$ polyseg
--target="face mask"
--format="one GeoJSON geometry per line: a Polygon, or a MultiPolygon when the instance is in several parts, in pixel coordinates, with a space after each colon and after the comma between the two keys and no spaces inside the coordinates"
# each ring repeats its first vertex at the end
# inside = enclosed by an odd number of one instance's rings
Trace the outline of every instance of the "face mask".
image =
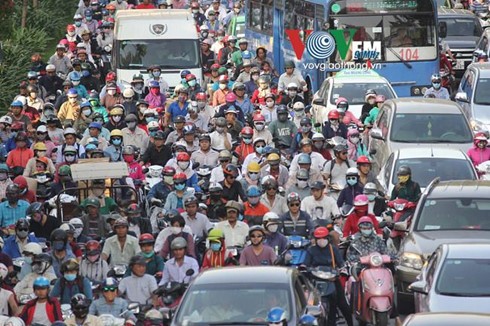
{"type": "Polygon", "coordinates": [[[173,177],[171,176],[164,176],[163,179],[166,184],[173,185],[174,181],[173,182],[173,177]]]}
{"type": "Polygon", "coordinates": [[[122,142],[122,140],[120,139],[113,139],[112,142],[113,145],[116,146],[120,146],[122,142]]]}
{"type": "Polygon", "coordinates": [[[260,199],[260,197],[249,197],[248,200],[251,205],[255,205],[258,204],[258,203],[260,199]]]}
{"type": "Polygon", "coordinates": [[[25,239],[27,237],[28,233],[28,231],[17,231],[16,234],[20,239],[25,239]]]}
{"type": "Polygon", "coordinates": [[[157,95],[161,94],[160,93],[160,89],[158,88],[151,88],[150,91],[151,94],[156,96],[157,95]]]}
{"type": "Polygon", "coordinates": [[[314,147],[319,150],[323,148],[323,143],[321,142],[314,142],[314,147]]]}
{"type": "Polygon", "coordinates": [[[376,196],[377,195],[372,194],[368,194],[370,195],[367,195],[369,201],[371,201],[371,202],[375,200],[376,196]]]}
{"type": "Polygon", "coordinates": [[[442,86],[441,85],[440,83],[432,83],[432,84],[434,88],[434,89],[438,89],[442,86]]]}
{"type": "Polygon", "coordinates": [[[252,173],[254,174],[249,174],[249,178],[254,181],[258,180],[260,176],[258,173],[252,173]]]}
{"type": "Polygon", "coordinates": [[[267,107],[270,108],[274,107],[275,104],[274,101],[267,101],[266,104],[267,107]]]}
{"type": "Polygon", "coordinates": [[[124,158],[123,158],[126,163],[129,163],[133,162],[134,158],[130,156],[124,156],[124,158]]]}
{"type": "Polygon", "coordinates": [[[206,105],[206,102],[199,101],[198,100],[197,105],[199,109],[203,109],[206,105]]]}
{"type": "Polygon", "coordinates": [[[138,92],[142,91],[142,90],[144,86],[144,85],[139,83],[137,84],[136,84],[133,86],[134,90],[138,92]]]}
{"type": "Polygon", "coordinates": [[[303,189],[307,187],[308,186],[308,182],[304,180],[297,180],[297,184],[298,188],[303,189]]]}
{"type": "Polygon", "coordinates": [[[89,110],[84,110],[82,111],[83,115],[87,117],[91,115],[92,111],[93,110],[87,109],[89,110]]]}
{"type": "Polygon", "coordinates": [[[357,184],[357,179],[353,180],[354,179],[348,179],[347,182],[350,186],[355,186],[353,185],[357,184]]]}
{"type": "Polygon", "coordinates": [[[401,183],[405,183],[409,180],[409,176],[398,176],[398,181],[401,183]]]}
{"type": "Polygon", "coordinates": [[[136,126],[136,122],[129,122],[128,121],[127,126],[130,130],[135,130],[136,126]]]}
{"type": "Polygon", "coordinates": [[[227,84],[221,84],[220,82],[219,87],[222,91],[223,90],[227,88],[227,84]]]}
{"type": "Polygon", "coordinates": [[[212,251],[217,252],[221,250],[221,243],[219,242],[214,242],[210,244],[210,248],[212,251]]]}
{"type": "Polygon", "coordinates": [[[80,81],[72,81],[72,83],[74,86],[78,86],[80,83],[80,81]]]}
{"type": "Polygon", "coordinates": [[[24,257],[24,259],[25,263],[26,263],[30,265],[32,264],[32,257],[24,257]]]}
{"type": "Polygon", "coordinates": [[[4,181],[8,178],[8,174],[6,173],[0,173],[0,181],[4,181]]]}
{"type": "Polygon", "coordinates": [[[65,161],[70,163],[75,161],[75,156],[65,156],[65,161]]]}
{"type": "Polygon", "coordinates": [[[325,248],[328,244],[328,239],[318,239],[317,241],[316,239],[316,244],[321,248],[325,248]]]}
{"type": "Polygon", "coordinates": [[[185,161],[181,161],[177,163],[180,169],[181,168],[182,170],[186,170],[189,167],[190,163],[190,162],[185,161]]]}
{"type": "Polygon", "coordinates": [[[77,227],[79,228],[75,228],[74,234],[74,238],[78,238],[81,234],[83,230],[83,228],[77,227]]]}
{"type": "Polygon", "coordinates": [[[113,116],[112,118],[115,123],[116,123],[120,122],[122,117],[120,116],[113,116]]]}
{"type": "Polygon", "coordinates": [[[305,114],[306,113],[302,110],[298,111],[295,111],[295,116],[298,118],[300,118],[304,116],[305,114]]]}
{"type": "Polygon", "coordinates": [[[54,241],[53,244],[53,249],[57,251],[60,251],[65,249],[65,243],[62,241],[54,241]]]}
{"type": "Polygon", "coordinates": [[[148,259],[152,258],[154,256],[155,252],[153,251],[152,251],[148,253],[141,252],[141,253],[143,256],[144,257],[148,259]]]}
{"type": "Polygon", "coordinates": [[[152,72],[152,74],[155,78],[159,78],[161,74],[161,72],[159,71],[156,71],[152,72]]]}
{"type": "Polygon", "coordinates": [[[70,97],[69,100],[69,102],[73,104],[77,102],[77,98],[73,97],[70,97]]]}
{"type": "Polygon", "coordinates": [[[182,228],[180,227],[176,227],[172,226],[171,229],[172,234],[176,235],[181,233],[182,232],[182,228]]]}
{"type": "Polygon", "coordinates": [[[362,236],[367,237],[369,237],[372,233],[372,229],[368,229],[370,230],[361,230],[361,232],[362,236]]]}
{"type": "Polygon", "coordinates": [[[186,185],[184,184],[177,184],[176,186],[175,184],[175,189],[181,191],[185,189],[186,185]]]}
{"type": "Polygon", "coordinates": [[[64,277],[67,281],[72,282],[75,280],[77,275],[75,274],[70,274],[66,273],[65,272],[64,277]]]}
{"type": "Polygon", "coordinates": [[[337,127],[339,125],[339,121],[337,120],[330,120],[330,125],[333,126],[337,127]]]}
{"type": "Polygon", "coordinates": [[[302,132],[305,133],[309,133],[311,130],[311,126],[303,126],[305,127],[301,127],[302,132]]]}
{"type": "Polygon", "coordinates": [[[277,224],[274,224],[267,226],[267,230],[272,233],[276,233],[278,229],[278,225],[277,224]]]}
{"type": "Polygon", "coordinates": [[[88,22],[92,21],[92,17],[91,16],[87,16],[85,17],[88,22]]]}
{"type": "Polygon", "coordinates": [[[255,124],[255,128],[259,131],[260,131],[264,130],[265,126],[264,124],[255,124]]]}
{"type": "Polygon", "coordinates": [[[349,139],[351,143],[356,144],[359,142],[359,137],[350,137],[349,139]]]}
{"type": "Polygon", "coordinates": [[[264,147],[256,147],[255,150],[258,154],[262,154],[264,150],[264,147]]]}
{"type": "Polygon", "coordinates": [[[196,86],[197,83],[196,80],[192,80],[188,82],[189,86],[192,87],[196,86]]]}
{"type": "Polygon", "coordinates": [[[184,103],[186,101],[186,97],[184,96],[180,96],[179,95],[178,100],[180,103],[184,103]]]}
{"type": "Polygon", "coordinates": [[[245,144],[251,144],[253,139],[251,138],[244,138],[242,139],[245,144]]]}
{"type": "Polygon", "coordinates": [[[108,90],[107,93],[109,95],[114,96],[116,94],[116,90],[108,90]]]}
{"type": "Polygon", "coordinates": [[[32,265],[32,271],[37,274],[43,274],[44,270],[43,272],[43,265],[41,264],[34,264],[36,265],[32,265]]]}
{"type": "Polygon", "coordinates": [[[219,133],[223,133],[224,131],[224,127],[216,127],[216,131],[219,133]]]}
{"type": "Polygon", "coordinates": [[[68,36],[73,37],[75,35],[75,31],[68,31],[67,34],[68,36]]]}

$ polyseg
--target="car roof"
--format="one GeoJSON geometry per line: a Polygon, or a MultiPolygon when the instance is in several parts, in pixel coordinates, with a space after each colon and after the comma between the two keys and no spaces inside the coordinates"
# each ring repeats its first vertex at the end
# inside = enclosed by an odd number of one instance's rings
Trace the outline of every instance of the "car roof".
{"type": "Polygon", "coordinates": [[[455,259],[475,259],[488,258],[488,254],[490,251],[490,243],[450,243],[441,245],[442,248],[447,254],[446,258],[455,259]]]}
{"type": "Polygon", "coordinates": [[[403,325],[408,326],[457,326],[466,325],[479,326],[490,325],[490,315],[482,314],[460,313],[419,313],[417,314],[413,314],[408,316],[405,321],[403,325]]]}
{"type": "Polygon", "coordinates": [[[349,83],[360,83],[358,82],[367,83],[389,83],[386,79],[374,71],[370,70],[366,71],[358,70],[346,69],[342,70],[334,76],[328,78],[334,80],[334,82],[349,83]]]}
{"type": "Polygon", "coordinates": [[[290,269],[282,267],[264,266],[258,266],[256,267],[234,267],[215,269],[209,269],[200,274],[193,282],[194,285],[233,283],[289,283],[294,273],[298,273],[294,269],[290,269]]]}
{"type": "Polygon", "coordinates": [[[399,159],[422,158],[436,158],[434,159],[445,158],[456,159],[467,160],[467,157],[464,152],[459,149],[450,148],[442,147],[431,147],[429,146],[425,147],[421,147],[409,147],[402,150],[398,150],[396,156],[399,159]]]}
{"type": "Polygon", "coordinates": [[[382,107],[383,108],[390,106],[393,107],[396,113],[407,114],[463,114],[460,106],[456,103],[449,100],[436,99],[422,98],[413,98],[400,98],[387,100],[382,107]]]}
{"type": "Polygon", "coordinates": [[[479,78],[490,78],[490,63],[473,63],[467,68],[477,70],[479,75],[479,78]]]}
{"type": "Polygon", "coordinates": [[[475,16],[471,11],[464,9],[460,9],[442,8],[438,8],[438,16],[441,17],[455,17],[468,16],[472,18],[476,17],[475,16]]]}
{"type": "Polygon", "coordinates": [[[430,185],[427,188],[429,192],[428,195],[428,199],[445,198],[490,198],[490,181],[482,180],[454,180],[452,181],[435,181],[430,185]]]}

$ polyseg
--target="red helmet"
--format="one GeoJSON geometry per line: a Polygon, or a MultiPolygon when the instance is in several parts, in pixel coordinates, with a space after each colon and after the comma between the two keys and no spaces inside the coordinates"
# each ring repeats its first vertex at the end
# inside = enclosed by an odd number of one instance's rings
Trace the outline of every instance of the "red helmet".
{"type": "Polygon", "coordinates": [[[203,100],[207,100],[207,96],[206,93],[202,92],[198,92],[200,93],[197,93],[195,99],[197,100],[195,101],[203,100]]]}
{"type": "Polygon", "coordinates": [[[253,130],[252,128],[247,126],[248,127],[244,127],[241,131],[241,135],[253,135],[253,130]]]}
{"type": "Polygon", "coordinates": [[[71,24],[69,24],[68,26],[67,24],[66,30],[70,32],[71,31],[75,31],[75,26],[71,24]]]}
{"type": "Polygon", "coordinates": [[[115,81],[116,79],[116,73],[114,72],[109,72],[108,74],[107,72],[106,79],[105,77],[106,82],[111,81],[115,81]]]}
{"type": "Polygon", "coordinates": [[[354,199],[354,206],[361,206],[368,205],[368,203],[369,201],[367,196],[363,194],[359,194],[361,195],[357,195],[354,199]]]}
{"type": "Polygon", "coordinates": [[[372,225],[370,226],[373,226],[373,222],[371,218],[368,216],[365,216],[361,217],[358,221],[357,226],[358,224],[358,228],[362,223],[368,223],[372,225]]]}
{"type": "Polygon", "coordinates": [[[94,240],[90,240],[86,243],[85,248],[87,253],[95,251],[99,251],[100,254],[101,248],[100,244],[98,241],[94,240]]]}
{"type": "Polygon", "coordinates": [[[221,67],[220,65],[215,63],[216,64],[212,64],[210,67],[210,70],[217,70],[221,67]]]}
{"type": "Polygon", "coordinates": [[[484,132],[477,132],[474,136],[474,138],[473,139],[475,144],[479,143],[480,141],[484,141],[488,142],[488,138],[486,136],[484,132]]]}
{"type": "Polygon", "coordinates": [[[254,114],[253,119],[254,122],[265,122],[265,116],[261,115],[263,114],[258,113],[256,114],[254,114]]]}
{"type": "Polygon", "coordinates": [[[336,110],[332,110],[328,112],[328,119],[331,120],[336,120],[340,119],[340,115],[338,111],[336,110]]]}
{"type": "Polygon", "coordinates": [[[200,7],[199,8],[199,3],[197,2],[192,2],[191,5],[191,9],[199,9],[200,7]]]}
{"type": "Polygon", "coordinates": [[[174,176],[176,172],[175,168],[174,168],[170,166],[167,166],[163,168],[162,173],[165,176],[174,176]]]}
{"type": "Polygon", "coordinates": [[[173,179],[175,182],[182,181],[180,182],[185,182],[187,179],[187,175],[186,177],[185,173],[181,172],[180,173],[176,173],[173,177],[173,179]]]}
{"type": "Polygon", "coordinates": [[[190,161],[190,155],[186,152],[179,152],[176,157],[177,161],[190,161]]]}
{"type": "Polygon", "coordinates": [[[139,238],[139,245],[146,244],[152,244],[152,246],[155,242],[155,240],[153,236],[154,235],[152,235],[148,233],[143,233],[145,234],[141,234],[139,238]]]}
{"type": "Polygon", "coordinates": [[[321,238],[324,238],[328,236],[329,234],[329,232],[327,228],[325,227],[319,227],[317,228],[316,228],[313,234],[315,239],[316,237],[317,239],[321,238]]]}
{"type": "Polygon", "coordinates": [[[231,93],[226,94],[225,99],[226,102],[232,103],[236,101],[237,99],[236,95],[234,93],[230,92],[231,93]]]}
{"type": "Polygon", "coordinates": [[[226,84],[229,80],[228,76],[226,75],[221,75],[219,78],[219,83],[226,82],[226,84]]]}
{"type": "Polygon", "coordinates": [[[187,81],[193,80],[197,79],[195,75],[193,74],[188,74],[188,76],[187,74],[185,78],[186,80],[187,81]]]}
{"type": "Polygon", "coordinates": [[[358,164],[371,164],[371,162],[368,157],[363,155],[364,156],[359,156],[356,162],[358,164]]]}

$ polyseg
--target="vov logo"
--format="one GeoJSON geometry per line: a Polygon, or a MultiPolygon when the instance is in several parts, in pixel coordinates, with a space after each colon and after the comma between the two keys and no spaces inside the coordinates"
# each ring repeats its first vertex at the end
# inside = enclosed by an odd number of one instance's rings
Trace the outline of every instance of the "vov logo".
{"type": "Polygon", "coordinates": [[[379,58],[381,51],[381,41],[352,41],[357,29],[332,29],[334,30],[313,32],[312,30],[285,30],[290,40],[297,59],[301,60],[305,50],[314,58],[320,60],[324,60],[330,57],[334,52],[337,49],[342,60],[346,59],[349,49],[351,48],[354,60],[363,59],[373,60],[379,58]],[[305,43],[301,36],[304,31],[305,43]],[[344,34],[348,35],[345,38],[344,34]]]}

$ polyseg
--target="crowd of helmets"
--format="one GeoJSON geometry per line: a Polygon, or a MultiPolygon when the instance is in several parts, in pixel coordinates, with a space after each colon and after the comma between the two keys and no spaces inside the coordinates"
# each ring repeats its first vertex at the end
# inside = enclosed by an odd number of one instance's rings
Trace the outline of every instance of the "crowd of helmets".
{"type": "MultiPolygon", "coordinates": [[[[81,2],[56,51],[45,63],[39,54],[32,55],[32,66],[5,116],[0,117],[1,158],[0,171],[0,226],[4,234],[0,263],[0,314],[11,317],[11,325],[55,324],[62,319],[60,304],[70,304],[74,315],[64,323],[74,325],[85,319],[98,326],[95,314],[107,300],[125,312],[129,301],[144,303],[153,300],[158,278],[167,281],[173,277],[169,263],[182,250],[196,261],[197,270],[242,263],[225,256],[225,247],[246,248],[251,233],[260,232],[276,255],[285,249],[287,235],[311,236],[315,221],[331,221],[340,214],[339,208],[346,204],[365,207],[377,191],[369,156],[362,143],[358,128],[346,128],[351,124],[364,125],[348,111],[347,100],[340,98],[324,125],[313,125],[309,110],[309,89],[292,62],[285,62],[285,72],[277,72],[264,46],[251,53],[246,39],[236,39],[232,26],[243,13],[241,3],[231,3],[229,9],[216,0],[209,4],[181,1],[135,2],[86,0],[81,2]],[[157,63],[148,68],[149,78],[136,74],[129,85],[120,84],[115,73],[104,65],[104,54],[112,44],[115,12],[120,9],[173,8],[189,9],[193,14],[201,39],[203,81],[186,70],[181,71],[181,82],[172,90],[165,81],[165,73],[157,63]],[[116,201],[108,195],[105,180],[92,180],[87,186],[88,195],[81,198],[79,192],[69,190],[80,186],[72,178],[72,166],[81,159],[104,158],[110,162],[123,162],[127,164],[132,187],[137,195],[124,194],[116,201]],[[54,209],[60,193],[66,193],[79,204],[78,216],[64,223],[54,209]],[[130,265],[123,280],[107,276],[121,265],[130,265]],[[197,240],[208,238],[204,249],[197,240]],[[91,285],[99,285],[100,293],[93,292],[91,285]]],[[[368,90],[364,112],[367,118],[385,99],[368,90]]],[[[158,311],[150,310],[148,318],[161,318],[158,311]]]]}

